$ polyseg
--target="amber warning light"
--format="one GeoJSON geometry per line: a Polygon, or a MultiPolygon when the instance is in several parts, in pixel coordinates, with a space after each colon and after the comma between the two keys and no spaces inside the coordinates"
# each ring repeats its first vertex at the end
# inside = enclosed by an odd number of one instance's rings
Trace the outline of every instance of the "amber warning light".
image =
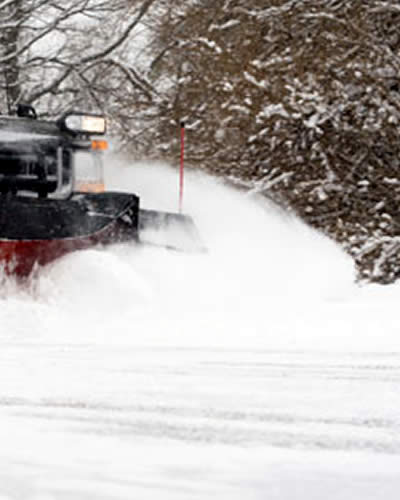
{"type": "Polygon", "coordinates": [[[104,140],[92,140],[92,150],[99,151],[104,151],[108,149],[108,142],[104,140]]]}

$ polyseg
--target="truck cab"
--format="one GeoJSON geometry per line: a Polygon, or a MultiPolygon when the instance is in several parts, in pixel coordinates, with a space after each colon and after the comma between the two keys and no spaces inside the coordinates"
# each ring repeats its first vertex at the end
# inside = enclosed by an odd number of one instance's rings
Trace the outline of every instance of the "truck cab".
{"type": "Polygon", "coordinates": [[[75,191],[86,191],[99,192],[104,190],[103,167],[100,153],[107,147],[105,140],[93,140],[92,136],[105,134],[105,117],[77,112],[69,112],[62,116],[60,120],[53,122],[40,121],[35,118],[36,114],[12,117],[8,116],[0,116],[0,194],[4,196],[31,196],[60,199],[67,198],[75,191]],[[76,160],[80,157],[79,165],[76,160]]]}

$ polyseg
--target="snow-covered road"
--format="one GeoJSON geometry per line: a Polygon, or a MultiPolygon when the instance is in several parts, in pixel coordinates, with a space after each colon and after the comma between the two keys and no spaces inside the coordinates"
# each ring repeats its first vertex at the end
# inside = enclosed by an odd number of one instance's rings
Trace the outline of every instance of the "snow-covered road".
{"type": "MultiPolygon", "coordinates": [[[[0,299],[0,500],[185,499],[397,499],[400,488],[400,332],[398,314],[399,286],[360,288],[353,284],[352,264],[333,244],[276,210],[197,173],[187,177],[186,209],[193,214],[210,252],[205,255],[182,255],[158,249],[124,247],[75,253],[42,270],[25,289],[8,280],[3,280],[0,299]]],[[[108,185],[140,192],[149,207],[175,208],[176,173],[162,166],[123,168],[114,164],[115,170],[109,173],[108,185]]]]}

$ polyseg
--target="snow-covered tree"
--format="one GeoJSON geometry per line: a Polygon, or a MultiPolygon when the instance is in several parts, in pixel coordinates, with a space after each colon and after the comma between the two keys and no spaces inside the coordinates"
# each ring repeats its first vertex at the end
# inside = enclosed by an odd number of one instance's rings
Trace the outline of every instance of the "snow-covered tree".
{"type": "Polygon", "coordinates": [[[149,0],[65,0],[58,2],[47,0],[0,0],[0,77],[3,105],[7,89],[10,109],[20,102],[34,104],[44,116],[58,114],[66,108],[81,107],[105,110],[114,109],[123,95],[139,95],[141,99],[149,99],[152,92],[151,86],[140,75],[133,64],[135,53],[134,40],[143,19],[156,1],[149,0]]]}
{"type": "Polygon", "coordinates": [[[160,114],[157,143],[163,153],[176,155],[176,130],[180,119],[188,121],[189,160],[210,170],[254,186],[295,210],[304,219],[341,242],[355,258],[362,277],[379,281],[390,281],[400,276],[397,211],[400,200],[399,148],[400,94],[400,38],[398,30],[400,11],[397,3],[379,0],[254,0],[250,3],[244,0],[194,0],[166,11],[159,32],[159,52],[153,63],[153,75],[163,86],[165,99],[160,114]]]}

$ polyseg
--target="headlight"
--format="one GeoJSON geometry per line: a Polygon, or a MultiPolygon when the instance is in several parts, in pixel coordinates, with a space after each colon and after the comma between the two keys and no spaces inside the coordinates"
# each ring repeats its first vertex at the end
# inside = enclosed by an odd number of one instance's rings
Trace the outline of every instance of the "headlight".
{"type": "Polygon", "coordinates": [[[106,130],[106,120],[104,116],[94,115],[79,113],[71,112],[63,116],[61,123],[62,127],[73,133],[100,134],[105,134],[106,130]]]}

